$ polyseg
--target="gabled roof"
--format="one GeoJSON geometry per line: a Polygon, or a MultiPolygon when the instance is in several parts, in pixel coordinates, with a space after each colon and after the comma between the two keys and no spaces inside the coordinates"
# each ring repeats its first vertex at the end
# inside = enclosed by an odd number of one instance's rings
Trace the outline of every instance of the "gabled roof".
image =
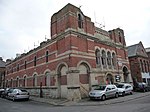
{"type": "Polygon", "coordinates": [[[130,57],[137,56],[148,57],[144,47],[143,46],[142,42],[139,42],[139,43],[128,47],[128,57],[130,57]]]}

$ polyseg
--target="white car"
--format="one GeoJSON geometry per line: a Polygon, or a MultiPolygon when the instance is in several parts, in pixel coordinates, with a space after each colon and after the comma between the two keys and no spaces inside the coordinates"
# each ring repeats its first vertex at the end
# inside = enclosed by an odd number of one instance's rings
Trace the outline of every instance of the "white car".
{"type": "Polygon", "coordinates": [[[89,95],[90,99],[98,99],[105,100],[107,98],[114,97],[118,97],[119,93],[118,95],[118,90],[116,86],[114,85],[101,85],[97,87],[93,90],[89,92],[89,95]]]}
{"type": "Polygon", "coordinates": [[[127,94],[132,94],[133,92],[133,86],[131,84],[125,83],[120,83],[116,84],[116,85],[118,89],[119,95],[124,96],[127,94]]]}
{"type": "Polygon", "coordinates": [[[21,99],[24,99],[29,100],[30,94],[29,96],[29,92],[24,89],[13,89],[12,91],[8,93],[8,98],[13,100],[13,101],[21,99]]]}

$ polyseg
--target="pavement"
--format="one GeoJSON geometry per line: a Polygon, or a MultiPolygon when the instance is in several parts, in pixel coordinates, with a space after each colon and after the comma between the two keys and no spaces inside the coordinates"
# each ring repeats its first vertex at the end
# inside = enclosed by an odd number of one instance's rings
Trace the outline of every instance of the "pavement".
{"type": "Polygon", "coordinates": [[[72,101],[65,99],[55,99],[45,98],[35,97],[31,96],[30,99],[30,100],[38,102],[45,103],[55,106],[93,106],[104,105],[108,105],[113,104],[120,103],[132,100],[138,99],[142,97],[146,97],[146,96],[150,95],[150,92],[140,93],[142,92],[134,92],[133,95],[127,95],[123,97],[115,98],[108,99],[104,101],[98,100],[100,101],[96,100],[97,101],[93,100],[95,101],[89,99],[89,98],[82,99],[78,101],[72,101]]]}

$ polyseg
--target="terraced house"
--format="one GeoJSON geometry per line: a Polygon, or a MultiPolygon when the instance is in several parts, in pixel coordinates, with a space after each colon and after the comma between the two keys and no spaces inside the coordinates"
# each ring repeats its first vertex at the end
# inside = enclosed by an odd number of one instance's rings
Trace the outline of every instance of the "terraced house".
{"type": "Polygon", "coordinates": [[[27,53],[23,54],[6,65],[7,71],[6,81],[6,85],[10,87],[23,87],[28,89],[32,95],[36,95],[39,96],[41,88],[43,97],[60,98],[67,98],[71,100],[85,98],[88,94],[89,90],[96,85],[101,84],[120,82],[132,82],[126,46],[124,35],[124,31],[120,28],[114,29],[110,31],[106,31],[100,28],[96,27],[89,17],[83,14],[83,12],[77,7],[71,4],[67,4],[67,5],[57,12],[51,16],[51,39],[42,42],[39,47],[32,50],[27,53]]]}

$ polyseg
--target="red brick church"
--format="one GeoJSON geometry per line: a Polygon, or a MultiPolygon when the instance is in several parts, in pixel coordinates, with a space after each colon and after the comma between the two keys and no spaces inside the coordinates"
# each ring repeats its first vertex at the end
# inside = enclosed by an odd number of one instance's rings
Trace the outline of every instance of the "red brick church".
{"type": "Polygon", "coordinates": [[[67,4],[67,5],[57,12],[52,15],[51,20],[51,38],[46,41],[41,42],[40,46],[36,48],[31,50],[27,53],[22,54],[18,57],[6,65],[7,72],[6,77],[6,86],[13,87],[20,87],[28,89],[32,95],[39,96],[41,88],[43,97],[60,98],[67,98],[71,100],[84,98],[84,97],[88,96],[88,92],[96,85],[101,84],[121,82],[132,82],[128,58],[124,32],[123,30],[119,28],[108,31],[106,31],[100,28],[96,27],[89,17],[85,15],[79,8],[71,4],[67,4]]]}

